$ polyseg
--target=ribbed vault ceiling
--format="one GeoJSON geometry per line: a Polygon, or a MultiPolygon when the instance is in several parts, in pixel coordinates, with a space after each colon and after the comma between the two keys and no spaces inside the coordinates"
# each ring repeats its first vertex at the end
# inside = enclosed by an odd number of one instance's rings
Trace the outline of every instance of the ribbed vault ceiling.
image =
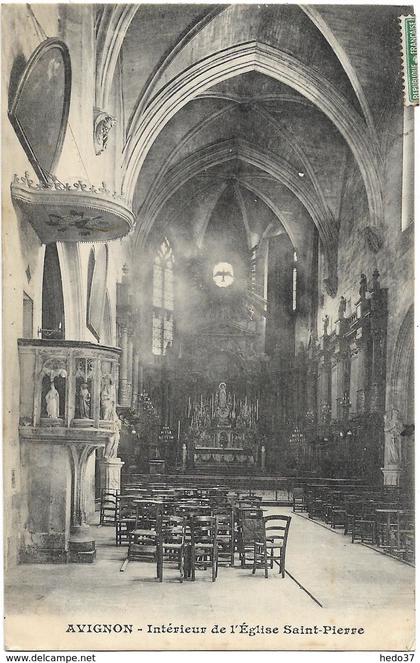
{"type": "MultiPolygon", "coordinates": [[[[371,62],[368,45],[372,35],[362,7],[346,22],[342,7],[338,14],[329,6],[256,5],[206,6],[147,5],[131,12],[120,8],[114,19],[126,29],[118,57],[126,123],[126,141],[123,166],[123,183],[130,187],[134,211],[137,215],[136,241],[144,245],[153,230],[153,236],[175,230],[199,243],[212,212],[221,196],[233,195],[240,206],[249,244],[256,242],[268,232],[287,232],[294,244],[304,252],[313,240],[308,228],[317,227],[333,274],[340,219],[340,204],[348,170],[358,164],[365,187],[371,227],[381,225],[380,143],[376,134],[381,122],[380,104],[389,106],[396,102],[394,89],[385,99],[382,83],[398,78],[398,41],[393,42],[388,14],[381,7],[375,29],[377,49],[395,50],[395,59],[387,57],[387,71],[379,69],[375,93],[365,85],[371,62]],[[214,85],[206,85],[206,67],[220,66],[214,55],[228,53],[237,58],[240,75],[229,69],[229,78],[216,75],[214,85]],[[275,53],[293,68],[291,84],[286,84],[287,72],[265,76],[261,71],[276,66],[275,53]],[[184,89],[174,112],[165,96],[184,89]],[[191,71],[198,83],[187,83],[191,71]],[[317,85],[324,89],[317,99],[317,85]],[[248,42],[250,65],[246,64],[248,42]],[[312,87],[307,94],[303,82],[312,87]]],[[[100,35],[106,34],[107,15],[103,15],[100,35]]]]}

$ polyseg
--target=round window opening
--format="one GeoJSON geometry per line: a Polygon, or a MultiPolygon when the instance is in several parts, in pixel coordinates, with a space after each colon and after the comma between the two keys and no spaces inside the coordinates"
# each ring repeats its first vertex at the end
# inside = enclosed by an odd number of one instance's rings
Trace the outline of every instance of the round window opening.
{"type": "Polygon", "coordinates": [[[213,271],[213,279],[215,283],[218,287],[225,288],[231,286],[234,280],[233,268],[231,264],[226,262],[222,262],[215,265],[213,271]]]}

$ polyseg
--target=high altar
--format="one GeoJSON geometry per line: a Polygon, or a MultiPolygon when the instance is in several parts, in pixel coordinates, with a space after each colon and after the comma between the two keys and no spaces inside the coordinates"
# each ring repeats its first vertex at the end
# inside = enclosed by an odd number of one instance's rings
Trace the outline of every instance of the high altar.
{"type": "Polygon", "coordinates": [[[189,442],[190,458],[194,467],[210,465],[228,465],[254,466],[258,460],[257,423],[259,416],[259,400],[250,398],[246,395],[241,398],[234,392],[230,391],[225,382],[220,382],[215,392],[208,394],[200,394],[195,400],[190,397],[188,401],[187,417],[188,425],[187,437],[189,442]]]}

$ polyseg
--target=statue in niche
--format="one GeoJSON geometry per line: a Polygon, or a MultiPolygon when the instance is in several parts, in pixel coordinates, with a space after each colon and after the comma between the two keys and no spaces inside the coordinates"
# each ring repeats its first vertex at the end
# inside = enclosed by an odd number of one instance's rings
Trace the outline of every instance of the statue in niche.
{"type": "Polygon", "coordinates": [[[399,465],[401,461],[401,432],[405,429],[399,411],[395,408],[393,408],[384,415],[385,450],[385,463],[391,465],[399,465]]]}
{"type": "Polygon", "coordinates": [[[328,328],[329,320],[329,316],[326,314],[323,319],[323,332],[324,336],[327,336],[328,334],[328,328]]]}
{"type": "Polygon", "coordinates": [[[87,383],[83,382],[80,386],[79,397],[79,414],[80,418],[90,418],[91,395],[90,394],[87,383]]]}
{"type": "Polygon", "coordinates": [[[94,142],[96,155],[101,154],[107,147],[109,135],[112,128],[116,124],[116,120],[117,119],[105,112],[99,111],[94,120],[94,142]]]}
{"type": "Polygon", "coordinates": [[[216,413],[219,418],[223,420],[227,420],[231,411],[232,407],[232,398],[230,394],[227,394],[226,387],[226,383],[222,382],[219,385],[216,395],[216,413]]]}
{"type": "Polygon", "coordinates": [[[221,383],[219,384],[218,397],[218,402],[219,406],[222,410],[226,408],[227,397],[226,392],[226,385],[225,383],[221,383]]]}
{"type": "Polygon", "coordinates": [[[341,296],[338,308],[338,320],[343,320],[345,316],[347,302],[343,295],[341,296]]]}
{"type": "Polygon", "coordinates": [[[51,381],[51,385],[49,390],[45,397],[46,405],[46,409],[48,418],[51,418],[55,419],[59,418],[59,405],[60,401],[59,394],[54,385],[54,381],[51,381]]]}
{"type": "Polygon", "coordinates": [[[112,459],[117,457],[120,438],[121,422],[118,417],[115,411],[114,412],[112,427],[113,431],[107,440],[104,452],[104,458],[108,460],[112,459]]]}
{"type": "Polygon", "coordinates": [[[112,376],[108,375],[103,377],[103,385],[100,397],[101,413],[101,419],[109,421],[114,419],[116,401],[115,388],[111,377],[112,376]]]}
{"type": "Polygon", "coordinates": [[[361,301],[366,299],[367,287],[367,278],[365,274],[361,272],[360,281],[359,293],[361,301]]]}

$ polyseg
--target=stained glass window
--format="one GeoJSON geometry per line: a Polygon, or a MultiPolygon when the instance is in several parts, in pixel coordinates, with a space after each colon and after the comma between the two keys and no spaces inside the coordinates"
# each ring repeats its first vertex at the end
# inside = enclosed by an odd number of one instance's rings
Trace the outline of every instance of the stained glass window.
{"type": "Polygon", "coordinates": [[[233,266],[229,263],[222,262],[215,265],[213,271],[213,279],[216,285],[223,288],[229,287],[234,282],[233,266]]]}
{"type": "Polygon", "coordinates": [[[174,323],[173,319],[174,303],[174,284],[173,269],[174,259],[172,249],[166,237],[159,247],[154,260],[153,269],[153,312],[152,335],[152,352],[156,355],[164,355],[169,344],[173,342],[174,323]]]}

